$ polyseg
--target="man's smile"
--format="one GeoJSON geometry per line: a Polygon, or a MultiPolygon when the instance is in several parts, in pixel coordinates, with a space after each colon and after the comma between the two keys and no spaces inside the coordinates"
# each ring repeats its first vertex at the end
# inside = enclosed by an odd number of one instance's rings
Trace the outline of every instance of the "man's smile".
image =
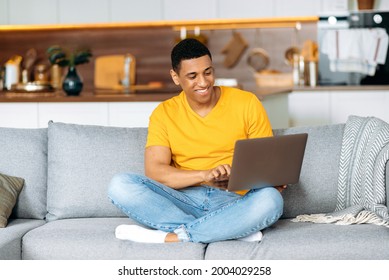
{"type": "Polygon", "coordinates": [[[195,90],[196,93],[203,96],[207,94],[209,90],[209,88],[204,88],[206,89],[199,89],[195,90]]]}

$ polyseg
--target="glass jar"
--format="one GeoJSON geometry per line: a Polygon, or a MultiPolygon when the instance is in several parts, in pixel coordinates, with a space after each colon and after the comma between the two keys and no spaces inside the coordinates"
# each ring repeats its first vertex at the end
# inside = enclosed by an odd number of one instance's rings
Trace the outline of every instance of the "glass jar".
{"type": "Polygon", "coordinates": [[[38,64],[35,68],[34,74],[34,78],[36,82],[43,83],[48,83],[49,81],[49,76],[48,69],[47,65],[43,64],[38,64]]]}

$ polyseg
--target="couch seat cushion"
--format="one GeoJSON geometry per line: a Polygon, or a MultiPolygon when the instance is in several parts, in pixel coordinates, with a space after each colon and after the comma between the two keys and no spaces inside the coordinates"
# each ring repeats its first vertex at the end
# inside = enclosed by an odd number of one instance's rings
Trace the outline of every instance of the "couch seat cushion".
{"type": "Polygon", "coordinates": [[[6,228],[0,228],[0,260],[17,260],[21,259],[22,245],[22,239],[25,234],[30,230],[38,227],[45,224],[45,221],[41,220],[23,219],[17,219],[13,220],[10,220],[6,228]]]}
{"type": "Polygon", "coordinates": [[[386,227],[365,224],[344,226],[340,225],[330,224],[296,223],[286,220],[280,220],[273,226],[263,231],[264,235],[261,242],[226,241],[210,244],[207,248],[205,259],[256,259],[279,260],[339,260],[343,259],[348,260],[389,260],[389,231],[386,227]]]}
{"type": "Polygon", "coordinates": [[[28,233],[23,240],[23,259],[38,259],[42,260],[49,259],[65,260],[72,259],[97,260],[101,259],[106,260],[133,259],[147,260],[160,259],[171,259],[190,260],[203,259],[206,245],[202,244],[186,243],[153,244],[137,243],[116,239],[114,232],[116,227],[121,224],[134,224],[129,218],[83,218],[81,219],[74,219],[58,220],[48,223],[44,226],[28,233]]]}

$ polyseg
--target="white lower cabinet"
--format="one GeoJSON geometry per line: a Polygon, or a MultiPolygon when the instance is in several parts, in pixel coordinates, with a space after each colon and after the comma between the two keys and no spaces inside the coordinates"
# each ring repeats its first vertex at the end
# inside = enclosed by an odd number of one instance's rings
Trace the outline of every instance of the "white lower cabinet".
{"type": "Polygon", "coordinates": [[[108,121],[108,125],[112,126],[125,127],[148,127],[149,117],[154,109],[157,107],[160,102],[109,102],[108,105],[109,117],[108,121]]]}
{"type": "MultiPolygon", "coordinates": [[[[287,94],[276,94],[265,98],[262,102],[268,113],[273,128],[280,128],[300,126],[323,125],[339,123],[345,123],[349,115],[368,116],[375,116],[389,123],[389,91],[381,90],[365,91],[297,91],[287,94]]],[[[0,127],[31,128],[47,127],[49,121],[82,124],[127,127],[147,127],[150,115],[160,102],[50,102],[7,102],[0,104],[0,127]]]]}
{"type": "Polygon", "coordinates": [[[38,127],[38,103],[32,103],[8,102],[6,103],[0,103],[0,127],[26,128],[34,128],[38,127]]]}
{"type": "Polygon", "coordinates": [[[389,122],[389,91],[361,91],[351,92],[345,91],[347,92],[333,92],[331,95],[331,119],[332,123],[342,123],[346,122],[349,115],[356,115],[365,117],[370,116],[378,117],[387,122],[389,122]]]}
{"type": "Polygon", "coordinates": [[[297,91],[290,93],[288,98],[289,126],[323,125],[341,123],[345,123],[350,115],[365,116],[372,116],[380,118],[389,123],[389,92],[384,90],[364,91],[357,91],[297,91]]]}
{"type": "Polygon", "coordinates": [[[105,102],[70,102],[66,103],[38,103],[39,109],[38,113],[39,117],[39,127],[47,127],[48,121],[71,123],[79,124],[100,125],[108,125],[108,104],[105,102]]]}
{"type": "Polygon", "coordinates": [[[43,128],[47,127],[49,121],[79,124],[112,126],[127,127],[148,127],[149,117],[152,112],[160,102],[62,102],[64,103],[56,102],[12,102],[8,103],[0,103],[0,127],[27,128],[43,128]]]}
{"type": "Polygon", "coordinates": [[[300,92],[296,91],[289,94],[288,99],[289,125],[291,127],[298,126],[321,125],[330,124],[331,122],[330,93],[319,91],[321,92],[315,91],[311,92],[305,91],[300,92]]]}
{"type": "Polygon", "coordinates": [[[266,96],[261,102],[266,110],[269,119],[273,129],[286,128],[289,124],[288,101],[288,93],[281,93],[279,94],[275,94],[266,96]]]}

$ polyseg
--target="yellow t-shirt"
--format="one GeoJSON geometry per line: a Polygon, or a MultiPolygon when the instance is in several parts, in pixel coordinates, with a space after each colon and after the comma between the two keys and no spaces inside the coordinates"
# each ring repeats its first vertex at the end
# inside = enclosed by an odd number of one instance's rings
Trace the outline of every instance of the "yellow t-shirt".
{"type": "Polygon", "coordinates": [[[271,126],[264,108],[262,104],[254,94],[234,88],[220,87],[221,91],[220,99],[210,113],[203,118],[192,110],[188,103],[184,91],[172,98],[161,103],[153,112],[150,117],[146,147],[151,146],[165,146],[171,148],[172,158],[172,165],[177,168],[185,170],[205,170],[213,168],[221,164],[232,164],[233,151],[236,140],[269,136],[273,135],[271,126]]]}

